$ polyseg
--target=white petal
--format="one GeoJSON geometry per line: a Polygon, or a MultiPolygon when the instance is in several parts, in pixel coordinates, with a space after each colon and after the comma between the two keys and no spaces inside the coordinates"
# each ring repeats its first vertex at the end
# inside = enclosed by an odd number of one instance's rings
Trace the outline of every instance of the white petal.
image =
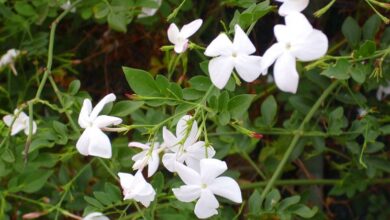
{"type": "Polygon", "coordinates": [[[214,180],[214,181],[209,187],[213,194],[223,197],[237,203],[241,203],[242,201],[242,197],[240,188],[237,182],[233,179],[229,177],[219,177],[214,180]]]}
{"type": "Polygon", "coordinates": [[[96,120],[95,119],[102,110],[106,104],[107,104],[116,100],[116,97],[112,92],[104,97],[103,98],[93,109],[90,115],[90,119],[92,120],[96,120]]]}
{"type": "Polygon", "coordinates": [[[189,156],[188,156],[185,158],[185,162],[188,167],[196,171],[196,172],[200,172],[200,160],[189,156]]]}
{"type": "Polygon", "coordinates": [[[4,122],[8,127],[11,126],[12,122],[14,118],[14,116],[12,115],[7,115],[3,117],[3,120],[4,122]]]}
{"type": "Polygon", "coordinates": [[[285,16],[291,13],[296,12],[300,12],[304,10],[308,5],[309,4],[309,0],[285,0],[283,4],[280,6],[279,11],[278,11],[281,16],[285,16]]]}
{"type": "Polygon", "coordinates": [[[163,138],[165,145],[169,148],[173,147],[181,140],[177,140],[177,139],[164,125],[163,130],[163,138]]]}
{"type": "Polygon", "coordinates": [[[233,70],[234,64],[231,57],[230,57],[220,56],[222,57],[217,57],[210,60],[208,67],[208,68],[210,75],[211,80],[216,87],[220,89],[223,89],[227,83],[231,75],[233,70]]]}
{"type": "Polygon", "coordinates": [[[252,43],[249,38],[239,25],[235,25],[235,34],[233,42],[234,47],[237,52],[240,52],[248,55],[253,53],[257,50],[256,49],[252,43]]]}
{"type": "Polygon", "coordinates": [[[99,129],[95,127],[91,127],[90,130],[90,134],[89,153],[90,155],[105,158],[111,158],[112,154],[111,144],[109,139],[108,136],[99,129]]]}
{"type": "Polygon", "coordinates": [[[132,185],[132,184],[134,180],[134,176],[130,174],[126,173],[119,172],[118,175],[120,179],[120,182],[121,186],[124,190],[125,191],[133,186],[132,185]]]}
{"type": "Polygon", "coordinates": [[[104,115],[99,115],[93,122],[93,126],[95,126],[99,128],[104,128],[108,126],[114,125],[118,125],[118,124],[122,123],[122,119],[117,117],[104,115]]]}
{"type": "Polygon", "coordinates": [[[199,160],[205,158],[206,158],[206,151],[205,142],[201,141],[199,141],[189,146],[184,150],[186,150],[188,155],[193,158],[195,158],[199,160]]]}
{"type": "Polygon", "coordinates": [[[172,190],[175,196],[179,201],[186,202],[191,202],[199,198],[200,196],[201,190],[200,186],[194,185],[185,185],[178,188],[173,188],[172,190]]]}
{"type": "Polygon", "coordinates": [[[235,59],[235,70],[236,68],[238,74],[243,80],[247,82],[251,82],[258,78],[263,71],[261,60],[261,56],[250,56],[242,54],[242,55],[237,56],[235,59]]]}
{"type": "Polygon", "coordinates": [[[162,162],[166,169],[171,172],[175,172],[176,153],[165,153],[162,158],[162,162]]]}
{"type": "Polygon", "coordinates": [[[110,219],[101,213],[99,212],[94,212],[92,213],[91,213],[84,217],[83,218],[82,220],[108,220],[110,219]]]}
{"type": "Polygon", "coordinates": [[[210,190],[206,189],[201,191],[201,195],[195,206],[195,210],[194,211],[197,217],[201,219],[207,218],[212,216],[218,214],[217,208],[219,207],[219,204],[217,200],[210,190]]]}
{"type": "Polygon", "coordinates": [[[185,52],[188,47],[188,40],[186,39],[179,39],[177,43],[174,46],[174,51],[179,54],[185,52]]]}
{"type": "Polygon", "coordinates": [[[204,53],[207,56],[214,57],[222,55],[229,56],[232,54],[233,50],[233,44],[225,33],[221,33],[209,44],[204,53]]]}
{"type": "Polygon", "coordinates": [[[180,31],[180,35],[184,38],[188,38],[194,34],[201,26],[203,21],[201,20],[203,19],[197,19],[188,24],[184,25],[180,31]]]}
{"type": "Polygon", "coordinates": [[[289,31],[286,35],[291,39],[301,39],[305,37],[313,31],[313,28],[310,23],[304,15],[300,13],[296,12],[290,14],[285,17],[285,22],[287,27],[289,31]]]}
{"type": "Polygon", "coordinates": [[[262,58],[262,68],[265,69],[269,68],[275,61],[279,56],[281,56],[284,51],[285,46],[280,43],[275,43],[265,52],[262,58]]]}
{"type": "Polygon", "coordinates": [[[176,44],[178,41],[180,32],[179,31],[178,27],[173,23],[169,26],[169,27],[167,31],[168,39],[172,44],[176,44]]]}
{"type": "Polygon", "coordinates": [[[325,55],[328,49],[328,40],[326,35],[320,31],[314,29],[311,34],[309,34],[306,38],[301,41],[293,42],[295,43],[291,45],[291,53],[300,60],[303,61],[311,61],[319,58],[325,55]]]}
{"type": "Polygon", "coordinates": [[[192,144],[196,141],[198,134],[198,129],[197,122],[194,120],[192,120],[192,116],[188,115],[184,115],[178,122],[176,128],[176,136],[179,141],[182,141],[185,137],[186,139],[184,143],[184,146],[187,146],[192,144]],[[192,123],[192,126],[190,131],[188,131],[188,127],[189,123],[192,123]],[[190,121],[191,119],[192,121],[192,122],[190,121]]]}
{"type": "Polygon", "coordinates": [[[148,150],[150,147],[151,146],[138,142],[131,142],[127,145],[130,147],[136,147],[144,150],[148,150]]]}
{"type": "Polygon", "coordinates": [[[283,55],[276,60],[274,67],[274,76],[275,82],[278,88],[283,91],[292,93],[296,93],[298,87],[299,77],[299,76],[296,69],[296,61],[294,57],[290,54],[288,53],[284,53],[283,55]]]}
{"type": "Polygon", "coordinates": [[[84,128],[88,127],[89,125],[90,119],[89,121],[89,116],[92,110],[92,104],[90,100],[88,99],[84,99],[82,107],[79,115],[78,122],[81,127],[84,128]]]}
{"type": "Polygon", "coordinates": [[[285,25],[278,24],[274,26],[274,34],[277,41],[277,42],[282,43],[290,43],[290,42],[292,38],[292,33],[289,28],[285,25]]]}
{"type": "Polygon", "coordinates": [[[90,128],[86,128],[79,138],[76,144],[76,147],[80,154],[87,156],[89,155],[89,151],[90,135],[90,128]]]}
{"type": "MultiPolygon", "coordinates": [[[[28,120],[24,123],[27,125],[23,126],[26,128],[24,128],[24,132],[27,136],[29,133],[29,126],[30,128],[29,123],[29,121],[28,120]]],[[[35,134],[37,129],[37,124],[33,121],[32,135],[33,134],[35,134]]]]}
{"type": "Polygon", "coordinates": [[[159,164],[159,157],[157,149],[152,151],[152,155],[149,159],[148,168],[148,177],[150,177],[157,171],[159,164]]]}
{"type": "Polygon", "coordinates": [[[194,170],[180,163],[176,163],[175,165],[175,169],[179,176],[186,185],[200,185],[201,183],[201,179],[199,173],[198,173],[194,170]]]}
{"type": "Polygon", "coordinates": [[[215,178],[216,178],[227,170],[227,166],[225,162],[217,159],[202,159],[200,162],[200,173],[202,180],[203,183],[208,184],[213,182],[215,178]]]}
{"type": "Polygon", "coordinates": [[[156,193],[152,187],[151,187],[150,183],[148,187],[149,189],[150,187],[153,191],[151,192],[146,195],[137,195],[134,199],[137,201],[141,202],[145,207],[149,207],[150,203],[154,200],[156,193]]]}

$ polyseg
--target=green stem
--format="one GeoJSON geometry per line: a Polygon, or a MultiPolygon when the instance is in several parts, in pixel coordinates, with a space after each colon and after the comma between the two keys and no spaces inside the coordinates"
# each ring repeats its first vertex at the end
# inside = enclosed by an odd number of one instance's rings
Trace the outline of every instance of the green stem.
{"type": "Polygon", "coordinates": [[[261,171],[259,167],[250,157],[246,152],[242,152],[241,154],[244,159],[253,167],[258,174],[258,175],[262,177],[262,179],[266,179],[266,178],[265,174],[261,171]]]}
{"type": "Polygon", "coordinates": [[[312,107],[300,125],[298,129],[299,132],[296,133],[293,138],[289,146],[284,154],[282,159],[271,178],[266,185],[265,189],[262,192],[260,199],[260,204],[262,203],[265,197],[269,191],[270,191],[281,174],[283,169],[289,158],[295,146],[299,140],[303,133],[305,125],[309,122],[317,110],[330,93],[339,85],[340,81],[334,81],[322,94],[317,101],[312,107]]]}
{"type": "MultiPolygon", "coordinates": [[[[293,179],[289,180],[279,180],[275,181],[274,185],[286,186],[287,185],[299,186],[306,185],[335,185],[342,184],[343,180],[341,179],[293,179]]],[[[269,183],[266,181],[260,181],[262,182],[258,182],[246,184],[242,185],[240,188],[244,190],[247,190],[255,188],[260,188],[265,186],[269,183]]],[[[370,182],[373,184],[388,184],[390,183],[390,179],[388,178],[386,179],[374,179],[370,182]]]]}

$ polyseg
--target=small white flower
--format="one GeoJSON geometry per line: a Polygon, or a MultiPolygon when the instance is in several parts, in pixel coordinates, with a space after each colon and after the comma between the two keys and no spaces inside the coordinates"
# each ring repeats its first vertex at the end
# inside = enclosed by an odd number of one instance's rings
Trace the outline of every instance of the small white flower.
{"type": "MultiPolygon", "coordinates": [[[[67,10],[72,6],[72,2],[71,4],[70,0],[69,0],[60,6],[62,8],[60,9],[67,10]]],[[[72,13],[76,12],[76,8],[75,7],[71,9],[70,12],[72,13]]]]}
{"type": "Polygon", "coordinates": [[[207,48],[204,54],[213,58],[210,60],[208,68],[210,74],[211,80],[216,87],[220,89],[224,88],[230,77],[234,68],[235,68],[240,77],[247,82],[253,82],[263,71],[261,64],[261,57],[252,55],[256,50],[256,49],[248,37],[239,25],[235,25],[235,34],[233,43],[224,32],[213,40],[207,48]]]}
{"type": "Polygon", "coordinates": [[[147,164],[148,166],[148,177],[150,177],[157,171],[159,163],[159,158],[160,144],[156,142],[154,143],[153,144],[153,150],[151,150],[151,147],[149,143],[148,144],[144,144],[137,142],[131,142],[127,145],[130,147],[136,147],[142,149],[142,151],[131,158],[135,162],[132,168],[135,170],[142,170],[147,164]]]}
{"type": "Polygon", "coordinates": [[[152,186],[147,182],[146,181],[140,171],[138,171],[134,176],[130,174],[124,173],[117,173],[120,178],[120,183],[123,190],[124,198],[124,200],[130,200],[132,199],[138,202],[140,202],[146,207],[148,207],[153,200],[154,200],[156,193],[152,186]]]}
{"type": "Polygon", "coordinates": [[[376,96],[378,101],[380,101],[387,97],[386,96],[390,95],[390,81],[388,81],[387,84],[387,86],[382,86],[381,84],[378,88],[376,96]]]}
{"type": "Polygon", "coordinates": [[[100,130],[112,125],[119,125],[122,121],[120,118],[111,116],[103,115],[99,115],[105,105],[111,102],[115,101],[116,97],[113,93],[106,95],[92,110],[92,104],[89,99],[85,99],[79,116],[78,122],[81,127],[85,129],[77,142],[76,146],[78,151],[83,155],[89,155],[96,156],[104,158],[111,158],[112,154],[111,144],[109,139],[107,135],[100,130]]]}
{"type": "Polygon", "coordinates": [[[200,173],[182,164],[176,163],[176,170],[179,176],[186,185],[176,188],[172,188],[173,192],[177,199],[183,202],[191,202],[197,200],[194,212],[198,218],[207,218],[212,216],[218,214],[217,208],[220,206],[215,196],[216,195],[223,197],[237,203],[242,203],[242,195],[238,183],[232,178],[223,176],[218,177],[227,170],[227,166],[225,162],[215,159],[202,159],[200,162],[200,173]]]}
{"type": "Polygon", "coordinates": [[[189,115],[184,115],[178,122],[176,128],[176,136],[169,131],[165,126],[163,129],[163,135],[164,143],[166,147],[168,152],[163,155],[162,161],[165,167],[171,172],[175,172],[175,163],[181,163],[185,162],[188,166],[196,170],[199,170],[199,163],[200,159],[213,157],[215,154],[215,150],[210,146],[206,147],[204,141],[197,141],[198,135],[199,137],[197,122],[189,115]],[[191,129],[189,129],[189,124],[192,123],[191,129]]]}
{"type": "Polygon", "coordinates": [[[156,8],[148,8],[144,7],[141,9],[141,13],[138,16],[138,18],[149,17],[154,15],[157,11],[160,6],[161,6],[162,0],[154,0],[158,5],[158,7],[156,8]]]}
{"type": "Polygon", "coordinates": [[[272,45],[265,53],[262,60],[263,67],[267,68],[275,62],[274,67],[274,80],[279,89],[286,92],[296,93],[298,87],[299,77],[296,67],[296,59],[303,61],[311,61],[320,58],[326,54],[328,47],[328,40],[325,34],[318,30],[314,29],[304,15],[298,12],[289,14],[285,18],[286,25],[276,25],[274,28],[274,33],[278,42],[272,45]]]}
{"type": "Polygon", "coordinates": [[[304,10],[308,5],[309,4],[309,0],[276,0],[276,1],[284,3],[279,7],[279,15],[284,16],[294,12],[300,12],[304,10]]]}
{"type": "Polygon", "coordinates": [[[101,213],[99,212],[94,212],[92,213],[91,213],[84,217],[83,218],[82,220],[109,220],[109,218],[101,213]]]}
{"type": "MultiPolygon", "coordinates": [[[[30,126],[29,125],[29,116],[27,116],[24,112],[19,112],[19,111],[20,110],[16,109],[14,111],[14,115],[7,115],[3,117],[3,120],[5,124],[6,124],[9,128],[14,120],[11,130],[11,135],[13,136],[23,130],[26,135],[28,135],[30,126]],[[15,116],[16,114],[17,116],[18,112],[20,113],[14,121],[15,116]]],[[[35,134],[37,129],[37,126],[35,122],[33,120],[33,126],[32,133],[35,134]]]]}
{"type": "Polygon", "coordinates": [[[174,44],[174,49],[176,53],[181,53],[185,52],[188,47],[188,42],[189,42],[188,38],[194,34],[201,27],[202,23],[202,19],[197,19],[188,24],[184,25],[180,31],[177,26],[173,23],[169,26],[167,33],[169,41],[173,44],[174,44]]]}
{"type": "Polygon", "coordinates": [[[19,56],[20,52],[19,50],[13,49],[9,49],[0,59],[0,68],[8,67],[11,68],[12,72],[16,75],[17,75],[17,73],[16,69],[14,65],[16,58],[19,56]]]}

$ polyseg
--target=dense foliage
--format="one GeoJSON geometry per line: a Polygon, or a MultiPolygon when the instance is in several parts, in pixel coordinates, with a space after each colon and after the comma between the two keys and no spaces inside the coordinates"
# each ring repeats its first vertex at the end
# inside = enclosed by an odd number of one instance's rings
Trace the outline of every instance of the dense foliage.
{"type": "Polygon", "coordinates": [[[192,219],[209,217],[213,219],[390,219],[390,193],[390,98],[390,31],[388,14],[390,7],[389,0],[317,0],[290,14],[291,4],[300,4],[306,0],[261,1],[257,0],[73,0],[0,0],[0,99],[0,204],[0,219],[84,219],[155,219],[192,219]],[[288,41],[286,48],[277,47],[288,41]]]}

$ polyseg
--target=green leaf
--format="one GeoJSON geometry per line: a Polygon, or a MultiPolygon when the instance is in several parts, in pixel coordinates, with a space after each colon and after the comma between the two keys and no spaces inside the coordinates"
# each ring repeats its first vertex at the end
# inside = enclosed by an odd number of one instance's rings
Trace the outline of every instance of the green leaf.
{"type": "Polygon", "coordinates": [[[123,67],[123,70],[127,81],[133,91],[137,94],[143,96],[150,96],[159,97],[160,95],[160,91],[156,83],[151,75],[147,72],[143,70],[135,69],[136,68],[123,67]]]}
{"type": "Polygon", "coordinates": [[[280,200],[281,198],[281,196],[278,190],[276,189],[272,189],[267,195],[265,199],[264,205],[264,209],[267,211],[271,211],[280,200]]]}
{"type": "Polygon", "coordinates": [[[68,93],[71,95],[76,95],[80,88],[81,84],[80,80],[73,80],[69,85],[68,89],[68,93]]]}
{"type": "Polygon", "coordinates": [[[259,213],[261,209],[260,198],[261,200],[260,192],[259,194],[258,190],[255,190],[251,195],[248,202],[249,202],[249,212],[255,214],[259,213]]]}
{"type": "Polygon", "coordinates": [[[304,205],[300,204],[301,205],[298,205],[296,209],[293,212],[294,214],[299,216],[303,218],[311,218],[317,213],[318,209],[319,208],[315,207],[311,209],[304,205]]]}
{"type": "Polygon", "coordinates": [[[192,77],[188,82],[190,83],[191,87],[192,88],[201,91],[207,91],[212,85],[211,81],[210,81],[209,77],[203,76],[194,76],[196,77],[192,77]]]}
{"type": "Polygon", "coordinates": [[[238,95],[234,97],[231,99],[230,100],[228,104],[228,109],[230,113],[232,118],[236,119],[240,119],[248,109],[249,108],[254,97],[254,95],[244,94],[240,95],[238,95]]]}
{"type": "Polygon", "coordinates": [[[84,200],[89,204],[99,209],[103,209],[105,207],[96,199],[88,196],[84,196],[84,200]]]}
{"type": "Polygon", "coordinates": [[[37,14],[35,10],[29,3],[22,1],[17,1],[14,6],[16,11],[18,12],[18,14],[28,17],[33,16],[37,14]]]}
{"type": "Polygon", "coordinates": [[[300,200],[301,199],[299,195],[296,195],[292,196],[282,200],[279,205],[278,210],[282,211],[288,208],[293,205],[297,204],[300,200]]]}
{"type": "Polygon", "coordinates": [[[271,95],[272,96],[268,96],[261,106],[261,112],[263,120],[267,126],[272,126],[273,122],[275,121],[275,117],[277,112],[277,104],[275,98],[271,95]]]}
{"type": "Polygon", "coordinates": [[[370,67],[369,65],[365,65],[363,64],[357,63],[350,69],[353,80],[360,84],[363,84],[366,80],[367,75],[370,73],[370,67]]]}
{"type": "Polygon", "coordinates": [[[346,38],[351,47],[354,48],[359,44],[361,37],[362,33],[361,29],[359,25],[355,19],[351,17],[348,17],[344,22],[342,26],[342,32],[343,34],[346,38]]]}
{"type": "Polygon", "coordinates": [[[144,102],[142,101],[121,101],[114,104],[110,114],[111,115],[119,117],[123,117],[127,116],[133,112],[137,110],[144,105],[144,102]]]}
{"type": "Polygon", "coordinates": [[[375,38],[375,36],[379,29],[381,24],[381,20],[379,16],[377,14],[373,14],[365,23],[363,26],[363,39],[366,40],[374,40],[375,38]]]}
{"type": "Polygon", "coordinates": [[[379,130],[381,131],[382,135],[389,135],[390,133],[390,124],[389,124],[382,126],[379,130]]]}
{"type": "Polygon", "coordinates": [[[376,46],[375,42],[371,41],[365,41],[360,47],[357,52],[356,55],[357,58],[368,57],[374,54],[376,50],[376,46]]]}
{"type": "Polygon", "coordinates": [[[93,7],[93,12],[96,19],[101,19],[105,17],[109,14],[110,10],[110,9],[107,5],[106,3],[101,2],[97,4],[93,7]]]}
{"type": "Polygon", "coordinates": [[[218,115],[218,120],[219,124],[223,125],[227,125],[229,123],[230,119],[230,113],[227,111],[225,110],[221,112],[218,115]]]}
{"type": "Polygon", "coordinates": [[[332,79],[334,78],[336,79],[345,80],[350,78],[349,71],[350,69],[350,65],[347,59],[341,59],[337,61],[335,65],[332,65],[327,69],[322,72],[321,75],[324,75],[332,79]]]}
{"type": "Polygon", "coordinates": [[[29,173],[25,176],[24,177],[22,183],[23,184],[21,190],[24,192],[28,193],[32,193],[40,190],[46,183],[49,177],[52,175],[53,171],[46,171],[40,170],[42,171],[33,172],[29,173]]]}
{"type": "Polygon", "coordinates": [[[108,15],[108,19],[107,20],[110,27],[111,28],[114,30],[121,32],[126,32],[127,30],[127,22],[128,24],[127,17],[122,13],[117,13],[113,12],[108,15]]]}

